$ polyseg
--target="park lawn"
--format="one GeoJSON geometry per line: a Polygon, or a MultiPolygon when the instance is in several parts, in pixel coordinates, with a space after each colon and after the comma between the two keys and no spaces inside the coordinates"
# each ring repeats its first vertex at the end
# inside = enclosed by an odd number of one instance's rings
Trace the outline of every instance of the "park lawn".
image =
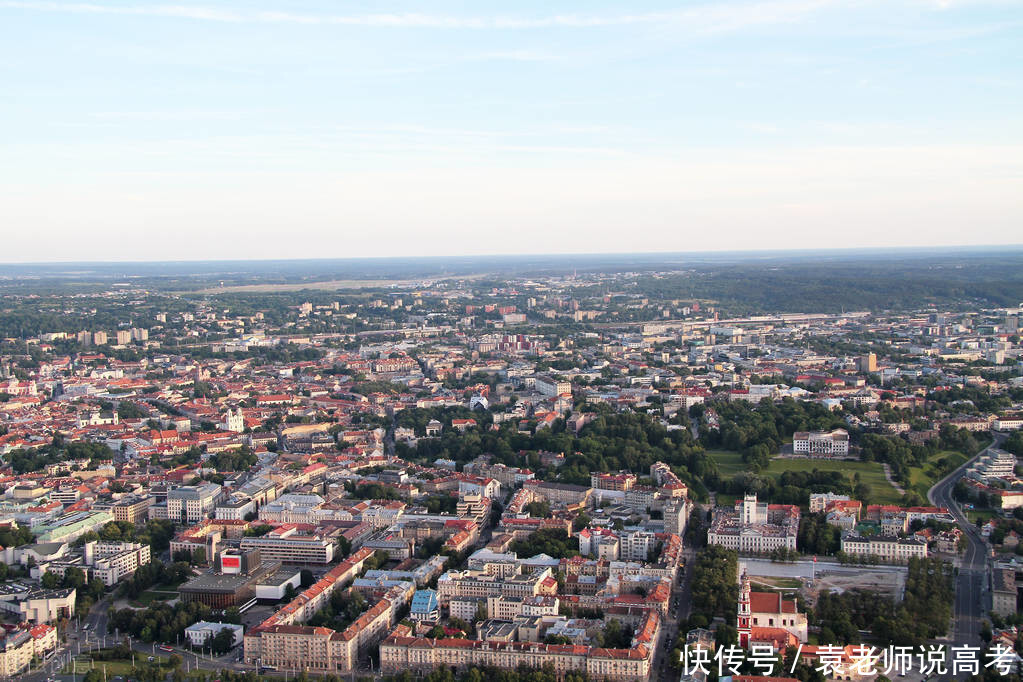
{"type": "MultiPolygon", "coordinates": [[[[898,504],[903,496],[887,482],[881,463],[844,460],[789,458],[774,458],[761,474],[778,478],[787,471],[811,471],[815,469],[822,471],[839,471],[845,473],[850,477],[858,471],[862,482],[871,488],[871,502],[879,504],[898,504]]],[[[728,478],[748,470],[740,453],[726,450],[707,450],[707,457],[716,463],[722,478],[728,478]]],[[[718,502],[720,506],[725,495],[718,494],[718,502]]]]}
{"type": "Polygon", "coordinates": [[[990,519],[999,515],[996,510],[983,509],[979,510],[973,509],[975,510],[966,510],[965,513],[970,522],[976,525],[980,520],[980,524],[986,523],[990,519]]]}
{"type": "Polygon", "coordinates": [[[728,478],[747,470],[746,464],[743,462],[741,454],[735,451],[723,450],[708,450],[706,453],[707,457],[717,465],[720,474],[722,478],[728,478]]]}
{"type": "Polygon", "coordinates": [[[130,602],[133,607],[146,607],[150,605],[155,601],[167,601],[175,599],[181,595],[176,591],[165,591],[150,589],[141,593],[137,599],[130,602]]]}
{"type": "Polygon", "coordinates": [[[839,471],[851,478],[855,473],[859,473],[861,482],[871,487],[870,502],[877,504],[898,504],[903,496],[887,482],[881,463],[843,460],[787,458],[774,458],[763,474],[778,478],[786,471],[839,471]]]}
{"type": "MultiPolygon", "coordinates": [[[[106,661],[90,661],[88,657],[84,655],[72,661],[75,674],[84,675],[92,667],[102,672],[106,669],[107,680],[119,675],[127,680],[133,677],[133,668],[131,659],[125,659],[106,661]]],[[[212,672],[208,670],[191,670],[184,676],[188,679],[206,677],[212,672]]],[[[148,655],[136,651],[135,667],[140,667],[148,664],[148,655]]],[[[154,662],[169,672],[171,671],[167,666],[169,657],[165,656],[156,656],[154,662]]],[[[68,664],[60,673],[64,675],[72,675],[72,665],[68,664]]]]}
{"type": "Polygon", "coordinates": [[[923,467],[910,467],[910,487],[917,492],[925,499],[931,487],[946,474],[939,473],[933,466],[937,461],[947,457],[954,463],[953,469],[964,463],[968,458],[967,456],[955,451],[946,450],[937,452],[929,458],[923,467]]]}
{"type": "MultiPolygon", "coordinates": [[[[83,655],[75,659],[62,670],[61,674],[69,675],[73,673],[83,675],[92,667],[102,672],[105,664],[108,678],[114,676],[130,677],[133,669],[131,659],[103,661],[90,661],[89,656],[83,655]],[[74,671],[71,670],[74,665],[74,671]]],[[[138,667],[148,662],[148,655],[136,652],[135,662],[138,667]]],[[[161,656],[157,656],[155,661],[162,665],[166,664],[168,658],[161,656]]]]}
{"type": "Polygon", "coordinates": [[[754,581],[766,588],[773,588],[773,590],[778,591],[797,589],[801,588],[803,584],[802,580],[797,578],[781,577],[769,577],[757,576],[754,581]]]}

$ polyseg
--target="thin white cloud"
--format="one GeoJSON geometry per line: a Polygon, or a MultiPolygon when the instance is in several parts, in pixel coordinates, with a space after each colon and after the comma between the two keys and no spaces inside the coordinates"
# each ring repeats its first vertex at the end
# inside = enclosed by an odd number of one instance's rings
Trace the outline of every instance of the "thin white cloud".
{"type": "Polygon", "coordinates": [[[218,120],[235,122],[242,116],[250,112],[199,110],[165,110],[163,111],[107,111],[91,112],[89,116],[100,121],[117,123],[130,120],[147,121],[184,121],[207,120],[218,120]]]}
{"type": "Polygon", "coordinates": [[[545,51],[526,49],[519,49],[517,50],[509,50],[486,52],[462,57],[459,61],[504,61],[527,62],[549,62],[560,61],[565,58],[545,51]]]}
{"type": "Polygon", "coordinates": [[[774,124],[754,121],[754,122],[743,123],[740,127],[748,131],[755,133],[769,135],[778,135],[784,132],[781,126],[774,124]]]}
{"type": "Polygon", "coordinates": [[[241,11],[216,7],[163,4],[115,5],[98,3],[56,2],[41,0],[0,0],[0,8],[48,12],[163,17],[227,23],[262,23],[353,26],[391,28],[472,29],[492,29],[595,28],[634,25],[673,25],[682,24],[709,31],[731,30],[753,25],[789,22],[829,6],[844,6],[860,4],[853,0],[766,0],[729,4],[711,3],[669,11],[606,15],[584,14],[560,14],[537,17],[520,17],[505,15],[472,17],[418,13],[384,13],[357,15],[331,15],[307,14],[282,11],[241,11]]]}

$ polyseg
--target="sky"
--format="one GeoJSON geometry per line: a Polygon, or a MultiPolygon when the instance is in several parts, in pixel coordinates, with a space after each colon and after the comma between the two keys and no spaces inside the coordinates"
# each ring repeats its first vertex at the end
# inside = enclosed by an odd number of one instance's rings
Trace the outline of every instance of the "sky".
{"type": "Polygon", "coordinates": [[[0,262],[160,260],[685,251],[1023,243],[1023,0],[751,0],[587,2],[318,2],[310,0],[128,0],[0,0],[0,262]]]}

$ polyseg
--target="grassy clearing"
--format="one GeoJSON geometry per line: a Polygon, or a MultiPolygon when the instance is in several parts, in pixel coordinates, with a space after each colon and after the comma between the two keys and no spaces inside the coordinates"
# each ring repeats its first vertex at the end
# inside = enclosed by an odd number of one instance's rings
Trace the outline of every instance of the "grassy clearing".
{"type": "Polygon", "coordinates": [[[876,462],[870,462],[816,459],[773,459],[765,473],[772,476],[779,477],[786,471],[837,471],[846,475],[850,480],[858,473],[862,482],[870,487],[871,491],[870,498],[871,503],[882,504],[895,504],[901,501],[901,495],[887,482],[882,465],[876,462]]]}
{"type": "Polygon", "coordinates": [[[146,590],[140,594],[138,598],[130,602],[132,606],[139,607],[149,607],[153,602],[164,601],[169,601],[177,598],[180,596],[178,592],[174,591],[146,590]]]}
{"type": "MultiPolygon", "coordinates": [[[[85,654],[75,659],[61,671],[61,675],[83,675],[91,669],[95,669],[101,672],[105,671],[108,680],[118,676],[128,679],[135,679],[134,668],[150,665],[148,661],[149,654],[135,652],[135,666],[133,666],[131,658],[105,661],[93,661],[85,654]]],[[[153,664],[162,667],[166,673],[172,672],[168,662],[169,656],[157,655],[153,664]]],[[[188,679],[196,678],[207,674],[211,671],[197,670],[191,670],[184,676],[188,679]]]]}
{"type": "Polygon", "coordinates": [[[964,512],[971,523],[976,524],[979,520],[981,524],[985,523],[993,517],[999,516],[998,511],[985,509],[983,510],[968,510],[964,512]]]}
{"type": "Polygon", "coordinates": [[[910,487],[926,499],[928,490],[949,472],[963,464],[969,457],[958,452],[945,450],[932,455],[922,467],[910,467],[910,487]],[[946,468],[940,469],[936,466],[938,462],[946,459],[949,464],[946,468]]]}
{"type": "MultiPolygon", "coordinates": [[[[787,471],[839,471],[851,478],[858,473],[862,482],[871,488],[871,503],[884,504],[895,504],[900,502],[902,496],[887,482],[882,465],[876,462],[868,462],[837,460],[794,458],[775,458],[761,475],[778,478],[787,471]]],[[[708,450],[706,455],[717,464],[719,472],[724,479],[748,470],[739,452],[724,450],[708,450]]],[[[719,506],[725,496],[718,494],[719,506]]],[[[936,455],[935,461],[942,458],[936,455]]],[[[958,453],[943,453],[954,455],[958,453]]]]}
{"type": "MultiPolygon", "coordinates": [[[[105,666],[108,677],[120,675],[126,677],[131,676],[133,668],[131,660],[92,661],[88,656],[83,655],[74,659],[60,673],[67,675],[76,674],[83,675],[92,668],[103,671],[105,666]]],[[[148,656],[140,653],[136,653],[135,663],[137,667],[148,661],[148,656]]],[[[157,662],[161,665],[166,664],[168,658],[157,656],[157,662]]]]}
{"type": "Polygon", "coordinates": [[[734,451],[724,450],[709,450],[705,453],[711,461],[715,462],[722,478],[731,477],[746,470],[746,465],[743,461],[740,453],[734,451]]]}
{"type": "Polygon", "coordinates": [[[798,589],[802,587],[802,582],[799,578],[777,577],[766,577],[758,576],[752,579],[754,583],[758,583],[761,587],[773,590],[785,590],[798,589]]]}

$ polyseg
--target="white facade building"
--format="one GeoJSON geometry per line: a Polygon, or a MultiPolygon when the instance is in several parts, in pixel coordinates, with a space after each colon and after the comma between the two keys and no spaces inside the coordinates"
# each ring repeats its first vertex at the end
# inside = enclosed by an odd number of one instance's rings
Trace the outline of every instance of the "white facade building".
{"type": "Polygon", "coordinates": [[[570,381],[555,379],[547,375],[536,375],[534,387],[538,392],[547,397],[556,397],[564,393],[572,393],[572,386],[570,381]]]}
{"type": "Polygon", "coordinates": [[[245,428],[244,419],[240,408],[236,410],[228,410],[225,415],[223,421],[218,425],[222,430],[240,433],[244,432],[245,428]]]}
{"type": "Polygon", "coordinates": [[[108,588],[122,579],[132,576],[140,566],[149,564],[151,560],[151,549],[148,544],[134,543],[100,542],[95,541],[84,544],[84,560],[92,577],[100,579],[108,588]]]}
{"type": "Polygon", "coordinates": [[[800,517],[798,507],[791,505],[770,505],[758,502],[756,495],[746,494],[742,500],[736,502],[733,510],[721,509],[716,510],[708,535],[708,544],[715,544],[744,553],[767,553],[780,548],[795,550],[800,517]]]}
{"type": "Polygon", "coordinates": [[[242,643],[244,628],[242,625],[227,623],[201,621],[189,626],[185,630],[185,634],[192,646],[199,647],[209,644],[209,640],[212,639],[223,630],[231,630],[233,633],[233,640],[232,647],[242,643]]]}
{"type": "Polygon", "coordinates": [[[909,538],[900,538],[882,535],[865,537],[847,533],[841,540],[841,551],[850,556],[874,556],[891,561],[905,562],[914,557],[923,558],[927,556],[927,543],[921,539],[913,537],[909,538]]]}
{"type": "Polygon", "coordinates": [[[843,429],[836,429],[829,432],[822,431],[804,432],[796,432],[793,436],[793,453],[798,454],[804,454],[814,457],[843,457],[849,455],[849,433],[843,429]]]}

